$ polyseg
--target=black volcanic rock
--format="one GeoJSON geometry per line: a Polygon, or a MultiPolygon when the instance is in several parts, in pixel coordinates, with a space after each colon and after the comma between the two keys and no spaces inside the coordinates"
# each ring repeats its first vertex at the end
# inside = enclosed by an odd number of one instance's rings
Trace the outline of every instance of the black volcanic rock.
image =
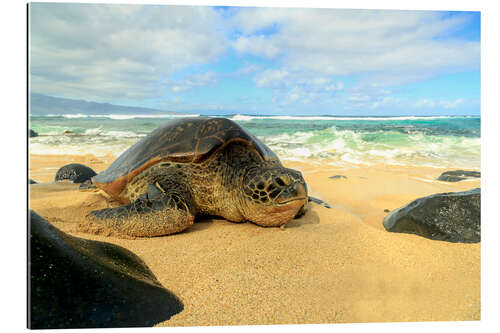
{"type": "Polygon", "coordinates": [[[64,166],[60,168],[57,172],[55,177],[55,181],[59,181],[68,180],[74,183],[82,183],[90,179],[97,174],[93,169],[84,165],[76,163],[72,163],[64,166]]]}
{"type": "Polygon", "coordinates": [[[475,171],[453,170],[455,171],[448,171],[441,174],[437,179],[437,180],[450,182],[456,182],[470,178],[479,178],[480,176],[480,172],[476,171],[475,171]]]}
{"type": "Polygon", "coordinates": [[[36,184],[38,183],[34,180],[30,178],[28,180],[29,185],[30,184],[36,184]]]}
{"type": "Polygon", "coordinates": [[[408,233],[422,236],[431,239],[453,242],[470,243],[480,242],[480,187],[469,191],[461,192],[441,193],[417,199],[405,206],[393,211],[384,218],[383,223],[386,230],[392,232],[408,233]]]}
{"type": "Polygon", "coordinates": [[[38,133],[31,129],[29,129],[29,137],[37,137],[38,135],[38,133]]]}
{"type": "Polygon", "coordinates": [[[335,176],[330,176],[329,179],[346,179],[348,178],[344,175],[333,175],[335,176]]]}
{"type": "Polygon", "coordinates": [[[30,234],[28,252],[29,257],[28,268],[28,327],[32,329],[125,327],[141,327],[150,326],[166,320],[183,310],[182,302],[173,294],[162,286],[142,260],[130,251],[116,245],[73,237],[57,229],[33,211],[30,211],[30,234]]]}

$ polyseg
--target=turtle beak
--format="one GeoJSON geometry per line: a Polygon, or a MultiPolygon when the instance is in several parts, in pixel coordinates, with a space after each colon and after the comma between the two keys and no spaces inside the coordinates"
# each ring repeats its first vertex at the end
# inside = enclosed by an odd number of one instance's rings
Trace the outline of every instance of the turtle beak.
{"type": "Polygon", "coordinates": [[[282,190],[282,191],[275,200],[275,203],[280,204],[280,205],[299,200],[307,200],[307,190],[304,183],[296,181],[289,186],[282,190]]]}

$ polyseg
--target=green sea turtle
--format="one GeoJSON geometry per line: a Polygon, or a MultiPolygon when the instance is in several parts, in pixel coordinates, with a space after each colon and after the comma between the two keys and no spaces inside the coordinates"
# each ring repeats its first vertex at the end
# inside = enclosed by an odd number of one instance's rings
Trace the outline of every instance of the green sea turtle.
{"type": "Polygon", "coordinates": [[[195,117],[172,120],[155,130],[128,149],[113,162],[110,167],[92,178],[92,183],[123,204],[122,206],[92,211],[88,216],[91,224],[97,224],[98,230],[106,229],[126,235],[143,237],[165,235],[179,232],[189,227],[197,214],[216,215],[234,222],[250,221],[261,226],[283,226],[305,211],[305,206],[308,201],[307,186],[300,172],[283,166],[277,156],[263,143],[236,123],[226,118],[195,117]]]}

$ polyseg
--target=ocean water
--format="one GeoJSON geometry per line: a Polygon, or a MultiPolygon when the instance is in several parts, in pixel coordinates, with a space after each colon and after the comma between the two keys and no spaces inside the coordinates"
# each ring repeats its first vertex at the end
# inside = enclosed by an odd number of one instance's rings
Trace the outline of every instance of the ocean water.
{"type": "MultiPolygon", "coordinates": [[[[226,117],[232,119],[251,132],[265,143],[284,161],[288,160],[325,162],[334,165],[365,164],[381,163],[397,165],[410,165],[474,169],[480,169],[480,117],[467,116],[463,117],[438,116],[434,117],[349,117],[315,116],[306,117],[290,116],[261,116],[231,115],[226,117]]],[[[153,130],[174,117],[165,115],[83,115],[62,115],[30,116],[29,127],[37,132],[40,136],[29,139],[29,153],[34,154],[93,154],[99,156],[110,154],[118,155],[153,130]]]]}

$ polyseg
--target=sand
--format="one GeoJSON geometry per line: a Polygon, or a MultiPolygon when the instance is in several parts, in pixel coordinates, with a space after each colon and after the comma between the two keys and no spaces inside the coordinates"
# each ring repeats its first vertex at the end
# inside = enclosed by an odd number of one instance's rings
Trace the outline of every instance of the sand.
{"type": "Polygon", "coordinates": [[[184,232],[170,236],[142,239],[127,239],[86,234],[79,231],[77,225],[89,211],[117,205],[100,191],[77,191],[78,184],[52,184],[57,168],[69,163],[83,163],[98,171],[104,170],[115,157],[30,155],[29,177],[42,183],[30,186],[29,207],[60,229],[74,236],[117,244],[130,250],[142,258],[163,285],[184,300],[184,310],[159,326],[249,325],[263,324],[338,323],[414,321],[457,321],[480,320],[480,244],[464,244],[435,241],[413,235],[386,232],[381,224],[387,209],[393,210],[419,197],[442,192],[469,190],[480,186],[480,180],[447,183],[434,180],[442,173],[450,169],[380,165],[362,166],[337,166],[317,161],[284,163],[289,167],[302,171],[312,195],[327,201],[332,209],[313,204],[304,216],[289,223],[285,229],[265,228],[249,223],[233,223],[220,219],[201,220],[184,232]],[[328,179],[333,175],[343,175],[348,178],[328,179]]]}

